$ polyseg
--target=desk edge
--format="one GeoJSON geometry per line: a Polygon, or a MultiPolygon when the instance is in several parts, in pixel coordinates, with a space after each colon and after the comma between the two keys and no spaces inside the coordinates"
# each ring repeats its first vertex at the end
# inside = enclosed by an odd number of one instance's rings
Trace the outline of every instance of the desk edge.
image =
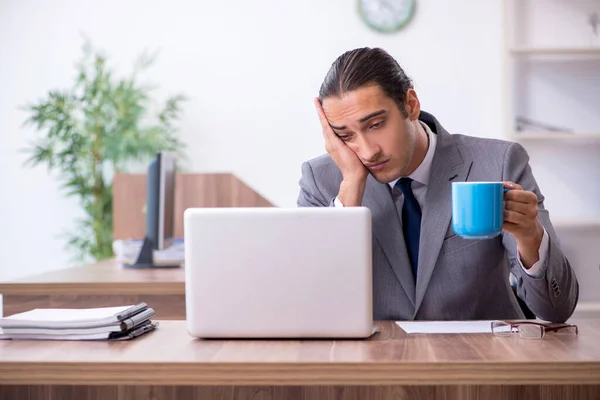
{"type": "Polygon", "coordinates": [[[504,363],[500,362],[392,363],[367,362],[361,363],[230,363],[208,362],[204,363],[184,362],[113,362],[0,362],[0,385],[155,385],[158,381],[162,385],[192,385],[196,386],[233,385],[424,385],[547,385],[599,384],[600,380],[600,362],[559,362],[555,363],[517,362],[504,363]]]}
{"type": "Polygon", "coordinates": [[[0,283],[0,294],[7,296],[38,296],[47,295],[51,296],[60,295],[151,295],[185,295],[185,285],[183,281],[181,282],[76,282],[53,282],[33,283],[29,282],[23,283],[0,283]]]}

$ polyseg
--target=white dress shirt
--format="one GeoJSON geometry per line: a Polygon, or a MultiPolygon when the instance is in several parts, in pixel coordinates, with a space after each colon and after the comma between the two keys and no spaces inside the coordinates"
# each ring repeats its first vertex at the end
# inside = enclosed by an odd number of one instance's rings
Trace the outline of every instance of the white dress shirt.
{"type": "MultiPolygon", "coordinates": [[[[421,164],[408,177],[412,179],[411,187],[414,195],[423,211],[425,207],[425,198],[429,181],[431,167],[436,147],[437,139],[437,135],[433,133],[427,125],[420,121],[426,132],[429,138],[429,146],[426,154],[421,164]]],[[[546,268],[546,260],[548,251],[549,241],[548,235],[544,227],[543,238],[539,250],[539,260],[529,269],[524,268],[517,249],[517,259],[523,270],[529,275],[536,278],[543,278],[546,268]]],[[[337,207],[343,207],[341,201],[336,197],[333,204],[337,207]]],[[[388,183],[393,190],[399,178],[388,183]]]]}

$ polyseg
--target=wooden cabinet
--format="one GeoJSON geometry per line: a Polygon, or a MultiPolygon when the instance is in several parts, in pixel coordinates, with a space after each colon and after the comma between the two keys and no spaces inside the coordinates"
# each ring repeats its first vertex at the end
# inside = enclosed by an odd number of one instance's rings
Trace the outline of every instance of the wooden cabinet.
{"type": "MultiPolygon", "coordinates": [[[[175,189],[175,225],[174,229],[175,237],[183,238],[183,214],[186,209],[192,207],[273,207],[269,201],[234,175],[229,173],[212,173],[208,174],[190,173],[179,173],[176,178],[175,189]]],[[[143,239],[145,232],[146,174],[116,174],[113,181],[113,240],[124,239],[143,239]]]]}

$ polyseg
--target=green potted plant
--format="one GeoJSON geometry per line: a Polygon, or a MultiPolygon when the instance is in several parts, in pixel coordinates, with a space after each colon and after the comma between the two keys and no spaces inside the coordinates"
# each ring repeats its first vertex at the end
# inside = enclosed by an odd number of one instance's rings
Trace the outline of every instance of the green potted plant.
{"type": "Polygon", "coordinates": [[[176,151],[181,159],[183,144],[176,135],[175,123],[180,116],[182,102],[187,99],[180,93],[172,96],[158,106],[155,112],[150,111],[155,103],[150,95],[153,88],[140,82],[140,74],[153,63],[155,57],[143,53],[134,64],[133,72],[128,76],[118,78],[107,62],[107,56],[93,48],[87,39],[83,47],[83,56],[76,66],[76,76],[72,87],[64,90],[50,90],[44,98],[25,107],[29,115],[24,123],[33,125],[37,135],[25,152],[29,153],[27,165],[45,164],[50,172],[56,173],[67,196],[76,196],[84,212],[84,217],[77,221],[75,232],[68,234],[67,244],[79,260],[96,261],[112,257],[112,176],[115,171],[123,171],[128,165],[147,162],[160,150],[176,151]]]}

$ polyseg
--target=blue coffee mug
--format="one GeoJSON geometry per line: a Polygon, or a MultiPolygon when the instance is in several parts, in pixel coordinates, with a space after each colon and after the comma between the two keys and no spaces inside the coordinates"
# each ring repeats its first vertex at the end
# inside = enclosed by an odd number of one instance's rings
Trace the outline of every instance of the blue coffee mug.
{"type": "Polygon", "coordinates": [[[452,226],[455,233],[460,236],[466,239],[490,239],[496,237],[501,233],[504,219],[504,195],[505,191],[502,182],[452,182],[452,226]]]}

